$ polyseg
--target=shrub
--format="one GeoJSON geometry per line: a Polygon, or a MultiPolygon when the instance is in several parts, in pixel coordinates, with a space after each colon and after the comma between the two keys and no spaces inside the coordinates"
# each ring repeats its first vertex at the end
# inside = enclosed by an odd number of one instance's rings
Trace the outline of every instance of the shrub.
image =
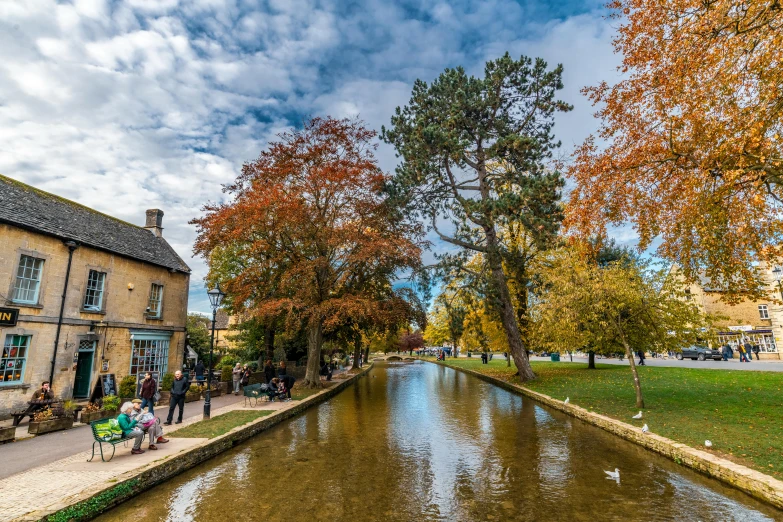
{"type": "Polygon", "coordinates": [[[120,383],[119,390],[120,397],[125,398],[131,398],[135,397],[136,393],[136,377],[132,375],[127,375],[121,379],[120,383]]]}
{"type": "Polygon", "coordinates": [[[69,414],[73,414],[74,411],[77,405],[76,405],[75,401],[71,400],[65,400],[63,403],[63,409],[65,413],[69,414]]]}
{"type": "Polygon", "coordinates": [[[230,355],[225,355],[221,357],[219,362],[215,365],[215,369],[222,369],[227,367],[232,369],[238,361],[236,356],[230,355]]]}
{"type": "Polygon", "coordinates": [[[174,380],[174,375],[171,373],[165,373],[161,381],[161,389],[164,391],[170,391],[171,388],[174,380]]]}
{"type": "Polygon", "coordinates": [[[113,395],[107,395],[102,400],[102,405],[104,410],[115,410],[115,411],[119,409],[121,400],[119,396],[113,395]]]}
{"type": "Polygon", "coordinates": [[[245,364],[254,372],[258,371],[258,362],[256,361],[250,361],[242,364],[245,364]]]}
{"type": "Polygon", "coordinates": [[[35,413],[33,420],[36,422],[52,419],[53,417],[52,411],[50,407],[48,407],[35,413]]]}
{"type": "Polygon", "coordinates": [[[195,383],[190,385],[189,390],[190,393],[200,393],[201,390],[200,387],[196,384],[195,383]]]}
{"type": "Polygon", "coordinates": [[[85,413],[90,413],[95,412],[101,410],[101,406],[96,403],[90,402],[83,408],[82,412],[85,413]]]}
{"type": "Polygon", "coordinates": [[[221,375],[220,380],[224,382],[228,382],[232,381],[233,378],[232,373],[232,367],[228,366],[230,367],[223,367],[221,370],[221,375]]]}

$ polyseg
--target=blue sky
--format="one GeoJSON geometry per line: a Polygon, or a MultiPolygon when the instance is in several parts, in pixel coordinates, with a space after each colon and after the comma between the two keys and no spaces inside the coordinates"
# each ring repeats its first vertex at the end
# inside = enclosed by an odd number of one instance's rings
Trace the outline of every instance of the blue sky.
{"type": "MultiPolygon", "coordinates": [[[[221,185],[233,180],[244,161],[254,159],[270,139],[311,115],[359,116],[375,129],[388,122],[394,108],[407,102],[414,79],[433,80],[444,68],[462,65],[472,74],[481,74],[484,62],[504,54],[536,56],[565,66],[563,98],[576,106],[573,112],[559,117],[555,131],[566,154],[597,126],[590,106],[578,90],[584,86],[618,78],[611,42],[613,30],[600,1],[526,1],[496,0],[437,2],[263,0],[5,0],[0,3],[0,173],[141,225],[147,208],[164,209],[164,235],[193,269],[189,309],[207,312],[208,304],[203,286],[205,263],[190,256],[195,231],[188,223],[206,201],[222,199],[221,185]]],[[[382,167],[389,172],[396,166],[393,150],[383,144],[377,153],[382,167]]],[[[624,230],[617,237],[623,242],[633,242],[633,232],[624,230]]]]}

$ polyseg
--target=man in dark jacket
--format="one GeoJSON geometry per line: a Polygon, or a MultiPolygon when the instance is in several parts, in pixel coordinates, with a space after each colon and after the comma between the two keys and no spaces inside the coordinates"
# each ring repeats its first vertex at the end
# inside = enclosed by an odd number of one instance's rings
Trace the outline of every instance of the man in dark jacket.
{"type": "Polygon", "coordinates": [[[179,408],[177,424],[182,423],[183,414],[184,410],[185,396],[190,386],[188,380],[184,378],[183,373],[179,370],[175,372],[175,377],[170,390],[170,402],[169,411],[165,425],[171,425],[175,408],[178,406],[179,408]]]}
{"type": "Polygon", "coordinates": [[[194,369],[195,374],[197,383],[201,386],[205,382],[204,374],[206,369],[202,361],[198,361],[194,369]]]}
{"type": "Polygon", "coordinates": [[[154,413],[154,397],[157,390],[157,383],[155,379],[153,379],[151,373],[147,372],[144,379],[143,379],[140,393],[141,401],[141,408],[147,407],[150,413],[154,413]]]}
{"type": "Polygon", "coordinates": [[[264,372],[265,384],[269,384],[275,376],[275,370],[271,360],[267,360],[264,367],[264,372]]]}

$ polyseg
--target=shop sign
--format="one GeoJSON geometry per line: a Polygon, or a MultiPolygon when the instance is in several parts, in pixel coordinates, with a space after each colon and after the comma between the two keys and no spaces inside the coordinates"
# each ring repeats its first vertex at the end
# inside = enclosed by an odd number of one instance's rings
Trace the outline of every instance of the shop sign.
{"type": "Polygon", "coordinates": [[[16,326],[18,319],[18,309],[10,308],[0,308],[0,326],[6,326],[4,327],[12,326],[16,326]]]}

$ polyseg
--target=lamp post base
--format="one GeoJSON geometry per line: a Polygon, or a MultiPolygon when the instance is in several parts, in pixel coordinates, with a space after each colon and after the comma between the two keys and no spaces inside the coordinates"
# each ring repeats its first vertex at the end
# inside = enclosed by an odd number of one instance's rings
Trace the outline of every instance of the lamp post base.
{"type": "Polygon", "coordinates": [[[211,391],[208,386],[205,396],[205,400],[203,414],[203,420],[209,420],[211,417],[211,391]]]}

